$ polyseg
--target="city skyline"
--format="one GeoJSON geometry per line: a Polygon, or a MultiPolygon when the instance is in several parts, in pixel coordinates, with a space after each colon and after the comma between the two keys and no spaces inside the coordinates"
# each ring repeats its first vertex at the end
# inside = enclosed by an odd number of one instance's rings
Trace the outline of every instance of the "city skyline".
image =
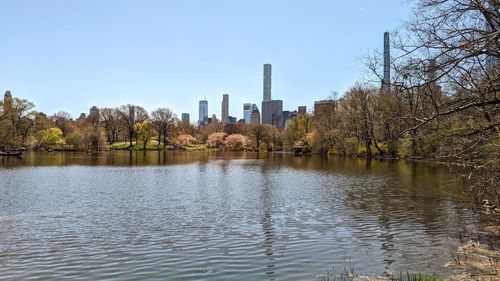
{"type": "Polygon", "coordinates": [[[0,30],[6,40],[0,47],[0,92],[10,91],[16,96],[31,100],[39,111],[52,114],[60,110],[68,112],[74,119],[94,105],[100,108],[118,106],[129,103],[141,105],[150,112],[158,107],[168,107],[179,116],[184,112],[197,117],[199,100],[207,97],[209,114],[220,112],[220,97],[224,92],[231,95],[230,111],[241,120],[243,103],[261,103],[262,89],[262,64],[271,63],[276,70],[273,76],[273,98],[284,100],[283,107],[288,109],[303,105],[312,108],[314,100],[320,100],[329,96],[332,90],[342,93],[362,77],[362,64],[358,59],[374,49],[382,50],[381,33],[397,28],[408,15],[411,8],[409,4],[396,0],[379,3],[365,1],[334,3],[330,1],[296,2],[241,1],[237,3],[230,1],[207,2],[199,1],[148,1],[147,4],[121,1],[56,1],[44,3],[33,1],[0,2],[0,9],[5,12],[0,30]]]}

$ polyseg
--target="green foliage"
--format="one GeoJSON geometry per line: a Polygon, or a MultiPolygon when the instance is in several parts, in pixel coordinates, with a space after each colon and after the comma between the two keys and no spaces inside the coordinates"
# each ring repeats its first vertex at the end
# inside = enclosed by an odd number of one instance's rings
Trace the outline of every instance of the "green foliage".
{"type": "Polygon", "coordinates": [[[65,143],[61,129],[60,129],[56,127],[53,127],[48,129],[42,130],[38,133],[37,140],[37,147],[42,148],[54,148],[61,145],[65,144],[65,143]]]}
{"type": "Polygon", "coordinates": [[[78,130],[75,130],[67,135],[65,138],[65,143],[68,145],[72,146],[73,149],[78,150],[84,150],[85,148],[85,144],[83,140],[84,138],[83,134],[78,130]]]}
{"type": "Polygon", "coordinates": [[[147,144],[150,140],[153,134],[153,130],[152,123],[150,120],[147,119],[134,125],[134,129],[137,133],[140,140],[142,141],[143,145],[143,149],[147,149],[147,144]]]}

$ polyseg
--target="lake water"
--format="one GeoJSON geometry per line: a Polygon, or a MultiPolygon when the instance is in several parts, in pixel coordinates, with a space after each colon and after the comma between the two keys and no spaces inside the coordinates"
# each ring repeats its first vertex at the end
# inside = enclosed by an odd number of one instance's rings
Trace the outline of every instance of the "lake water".
{"type": "Polygon", "coordinates": [[[22,158],[0,158],[0,279],[140,280],[316,280],[334,269],[337,273],[353,267],[355,272],[367,275],[404,271],[449,274],[443,265],[452,259],[450,252],[459,240],[459,233],[477,218],[463,206],[463,189],[445,167],[437,165],[330,158],[315,156],[298,157],[290,154],[221,153],[119,152],[90,155],[82,153],[55,153],[28,153],[22,158]]]}

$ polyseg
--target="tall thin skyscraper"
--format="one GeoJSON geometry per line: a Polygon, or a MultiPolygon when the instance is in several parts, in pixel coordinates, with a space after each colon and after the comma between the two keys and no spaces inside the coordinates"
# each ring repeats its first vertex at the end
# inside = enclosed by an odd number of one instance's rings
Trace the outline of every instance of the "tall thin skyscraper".
{"type": "Polygon", "coordinates": [[[264,64],[264,70],[263,89],[263,101],[270,101],[271,99],[271,92],[272,68],[271,64],[264,64]]]}
{"type": "Polygon", "coordinates": [[[205,125],[208,119],[208,101],[206,100],[200,100],[199,103],[199,125],[205,125]]]}
{"type": "Polygon", "coordinates": [[[222,112],[221,111],[221,116],[222,122],[224,122],[228,123],[229,121],[229,95],[227,94],[223,94],[223,98],[221,106],[222,112]]]}
{"type": "Polygon", "coordinates": [[[383,68],[384,66],[383,73],[383,79],[382,83],[383,91],[387,93],[388,92],[390,91],[390,37],[389,32],[384,32],[384,47],[383,68]]]}

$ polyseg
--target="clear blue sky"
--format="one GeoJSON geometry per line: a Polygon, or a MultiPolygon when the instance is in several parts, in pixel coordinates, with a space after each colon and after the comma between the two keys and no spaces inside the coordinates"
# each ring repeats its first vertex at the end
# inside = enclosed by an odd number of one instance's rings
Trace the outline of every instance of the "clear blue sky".
{"type": "Polygon", "coordinates": [[[0,91],[11,90],[14,96],[25,98],[35,103],[37,110],[50,114],[60,110],[66,111],[76,117],[94,105],[101,107],[114,107],[128,103],[138,104],[150,111],[158,107],[169,107],[179,115],[184,112],[191,113],[191,121],[198,120],[198,101],[206,96],[209,103],[209,113],[220,117],[222,93],[230,93],[230,115],[242,118],[242,103],[247,102],[256,103],[259,107],[262,100],[262,76],[264,62],[273,64],[272,98],[284,100],[284,109],[295,109],[300,105],[307,105],[309,111],[315,101],[328,97],[331,90],[343,92],[362,78],[362,64],[358,59],[374,49],[382,49],[384,31],[394,30],[409,16],[411,5],[405,0],[360,0],[356,1],[310,0],[180,0],[173,1],[123,0],[0,0],[0,91]]]}

